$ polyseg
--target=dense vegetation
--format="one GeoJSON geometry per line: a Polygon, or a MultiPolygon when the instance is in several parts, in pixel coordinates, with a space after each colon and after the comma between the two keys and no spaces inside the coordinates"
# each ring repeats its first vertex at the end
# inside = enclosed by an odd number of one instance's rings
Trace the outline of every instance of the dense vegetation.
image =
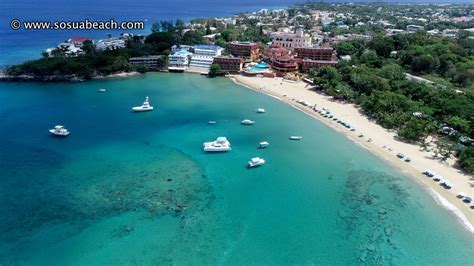
{"type": "Polygon", "coordinates": [[[399,137],[407,141],[423,142],[429,134],[439,133],[439,142],[456,142],[462,137],[465,141],[460,145],[444,145],[447,149],[441,152],[442,158],[447,159],[450,154],[460,153],[460,166],[469,171],[474,171],[474,151],[465,147],[474,144],[468,138],[474,138],[474,40],[461,37],[455,41],[428,35],[423,31],[412,34],[389,36],[375,36],[371,42],[357,41],[349,41],[338,43],[335,47],[339,55],[350,55],[353,59],[349,62],[341,62],[341,66],[337,69],[325,67],[310,72],[310,76],[314,77],[314,82],[323,90],[338,99],[349,101],[359,104],[365,113],[386,128],[396,130],[399,137]],[[414,82],[406,79],[406,72],[417,75],[430,74],[440,85],[421,82],[414,82]],[[442,134],[440,131],[444,126],[454,130],[448,134],[442,134]]]}

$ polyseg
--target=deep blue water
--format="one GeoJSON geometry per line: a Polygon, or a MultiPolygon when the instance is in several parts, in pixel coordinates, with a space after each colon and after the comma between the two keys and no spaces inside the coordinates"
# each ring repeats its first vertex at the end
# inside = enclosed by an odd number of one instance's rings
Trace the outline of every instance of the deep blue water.
{"type": "Polygon", "coordinates": [[[0,265],[249,265],[253,264],[380,265],[473,265],[472,254],[474,239],[450,213],[436,204],[431,196],[409,177],[403,175],[383,161],[318,121],[275,99],[238,86],[224,78],[209,79],[199,75],[152,73],[126,79],[99,80],[75,84],[61,83],[0,83],[0,265]],[[206,154],[202,152],[202,142],[226,135],[232,143],[233,151],[223,154],[206,154]],[[58,122],[71,129],[71,135],[64,139],[52,137],[47,130],[58,122]],[[156,110],[146,113],[131,113],[129,108],[140,103],[148,95],[156,110]],[[265,157],[267,163],[260,168],[246,169],[246,161],[255,156],[265,157]],[[255,126],[242,126],[239,122],[245,118],[256,120],[255,126]],[[262,139],[270,142],[270,147],[260,151],[257,146],[262,139]],[[302,141],[288,141],[289,135],[303,135],[302,141]],[[266,114],[256,114],[255,109],[266,108],[266,114]],[[97,88],[107,88],[107,93],[98,93],[97,88]],[[208,125],[207,120],[215,120],[218,124],[208,125]]]}

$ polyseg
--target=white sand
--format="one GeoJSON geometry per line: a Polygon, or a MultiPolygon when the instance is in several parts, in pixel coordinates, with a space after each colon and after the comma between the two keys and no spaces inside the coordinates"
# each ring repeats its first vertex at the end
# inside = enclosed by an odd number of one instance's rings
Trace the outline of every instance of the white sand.
{"type": "Polygon", "coordinates": [[[467,196],[474,197],[474,177],[463,173],[459,170],[453,167],[454,159],[449,159],[443,163],[439,159],[433,158],[433,154],[421,150],[420,146],[399,141],[394,139],[395,133],[387,130],[371,121],[359,111],[357,107],[351,104],[346,104],[334,101],[332,98],[310,90],[311,86],[301,81],[297,82],[289,82],[279,78],[246,77],[240,75],[230,76],[233,81],[250,88],[274,96],[283,101],[291,104],[297,108],[333,127],[338,131],[392,164],[403,172],[411,176],[421,184],[427,188],[431,195],[436,196],[434,201],[453,212],[466,227],[470,231],[474,233],[474,211],[468,207],[474,203],[468,204],[464,203],[456,196],[460,192],[465,192],[467,196]],[[297,103],[291,98],[301,99],[320,109],[325,107],[336,117],[350,124],[356,131],[352,132],[336,122],[323,117],[309,108],[297,103]],[[454,185],[450,190],[446,190],[436,182],[422,174],[425,169],[430,169],[454,185]],[[405,162],[395,156],[399,152],[412,159],[410,163],[405,162]],[[360,133],[364,134],[363,138],[358,137],[360,133]],[[366,141],[371,137],[371,142],[366,141]]]}

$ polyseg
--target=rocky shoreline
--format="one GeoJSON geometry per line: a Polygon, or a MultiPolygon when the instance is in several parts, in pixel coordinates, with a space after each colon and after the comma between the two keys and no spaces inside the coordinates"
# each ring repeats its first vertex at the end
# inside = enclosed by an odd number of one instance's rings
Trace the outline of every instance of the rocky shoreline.
{"type": "Polygon", "coordinates": [[[19,82],[72,82],[70,83],[82,82],[93,79],[100,79],[118,77],[124,77],[141,74],[137,72],[121,72],[108,75],[96,75],[87,78],[73,74],[74,75],[46,75],[42,76],[34,75],[10,75],[1,70],[0,71],[0,81],[19,82]]]}

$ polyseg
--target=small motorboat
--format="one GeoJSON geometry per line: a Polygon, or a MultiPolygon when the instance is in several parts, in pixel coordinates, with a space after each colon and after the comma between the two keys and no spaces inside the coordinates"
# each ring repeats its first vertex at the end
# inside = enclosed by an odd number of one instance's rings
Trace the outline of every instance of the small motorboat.
{"type": "Polygon", "coordinates": [[[260,166],[264,164],[265,164],[265,160],[263,158],[256,157],[252,158],[249,162],[248,160],[248,167],[251,168],[260,166]]]}
{"type": "Polygon", "coordinates": [[[304,137],[300,136],[290,136],[289,139],[292,140],[300,140],[304,137]]]}
{"type": "Polygon", "coordinates": [[[265,109],[261,108],[258,108],[257,111],[257,113],[265,113],[266,112],[265,109]]]}
{"type": "Polygon", "coordinates": [[[56,136],[62,136],[64,137],[69,135],[70,133],[67,129],[60,125],[56,125],[54,128],[49,130],[50,133],[56,136]]]}
{"type": "Polygon", "coordinates": [[[216,124],[218,122],[214,121],[208,121],[208,124],[216,124]]]}
{"type": "Polygon", "coordinates": [[[252,125],[256,122],[248,119],[245,119],[241,121],[241,124],[244,125],[252,125]]]}
{"type": "Polygon", "coordinates": [[[134,112],[139,112],[152,111],[154,107],[149,104],[149,99],[148,95],[145,99],[145,100],[141,106],[133,107],[132,110],[134,112]]]}
{"type": "Polygon", "coordinates": [[[259,148],[261,149],[265,148],[269,146],[269,142],[265,141],[259,143],[259,148]]]}
{"type": "Polygon", "coordinates": [[[97,90],[100,92],[106,92],[106,89],[105,88],[101,88],[97,90]]]}

